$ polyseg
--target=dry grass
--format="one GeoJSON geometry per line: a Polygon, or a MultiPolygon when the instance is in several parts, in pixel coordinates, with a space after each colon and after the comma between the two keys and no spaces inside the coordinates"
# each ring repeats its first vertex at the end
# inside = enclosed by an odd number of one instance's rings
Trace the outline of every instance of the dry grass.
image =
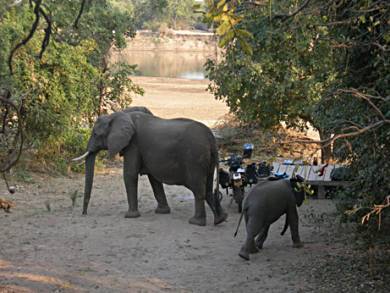
{"type": "Polygon", "coordinates": [[[254,158],[259,160],[270,161],[277,159],[302,159],[305,161],[312,162],[314,156],[320,156],[315,145],[293,142],[297,140],[306,140],[310,141],[306,133],[280,127],[269,130],[265,130],[253,125],[247,125],[240,123],[233,115],[227,115],[215,126],[215,131],[221,138],[217,139],[223,156],[232,153],[241,153],[243,144],[250,143],[254,143],[254,158]],[[284,143],[287,141],[291,141],[291,143],[284,143]]]}

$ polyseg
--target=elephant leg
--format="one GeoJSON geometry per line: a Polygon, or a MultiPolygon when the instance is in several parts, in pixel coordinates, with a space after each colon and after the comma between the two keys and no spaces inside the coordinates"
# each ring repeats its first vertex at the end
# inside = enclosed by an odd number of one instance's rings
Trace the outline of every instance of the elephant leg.
{"type": "Polygon", "coordinates": [[[227,214],[223,209],[218,198],[217,199],[217,195],[215,195],[211,192],[208,192],[206,196],[206,201],[208,205],[212,211],[214,215],[214,225],[218,225],[218,224],[223,222],[227,219],[228,215],[227,214]],[[216,198],[213,197],[215,196],[216,198]]]}
{"type": "Polygon", "coordinates": [[[252,217],[248,217],[248,220],[246,224],[247,235],[246,240],[239,253],[239,256],[246,260],[250,260],[249,254],[258,252],[258,250],[256,247],[255,242],[255,238],[257,234],[261,231],[262,227],[261,223],[256,223],[252,217]]]}
{"type": "Polygon", "coordinates": [[[299,219],[296,207],[295,206],[289,210],[289,212],[288,216],[290,229],[294,248],[299,248],[303,247],[303,244],[300,239],[298,228],[299,219]]]}
{"type": "Polygon", "coordinates": [[[158,205],[155,211],[157,213],[162,214],[166,214],[170,213],[170,208],[167,201],[163,186],[163,184],[155,179],[152,175],[148,175],[149,180],[152,187],[153,192],[158,205]]]}
{"type": "Polygon", "coordinates": [[[265,241],[268,235],[268,230],[269,232],[270,225],[266,225],[263,230],[259,235],[256,240],[256,246],[258,249],[262,249],[263,248],[263,244],[265,241]]]}
{"type": "Polygon", "coordinates": [[[202,185],[195,189],[192,190],[194,194],[195,200],[195,214],[189,221],[190,225],[191,224],[202,226],[206,226],[206,220],[205,199],[205,195],[206,191],[204,185],[202,185]]]}
{"type": "Polygon", "coordinates": [[[125,180],[126,193],[127,191],[128,207],[129,205],[128,211],[125,215],[125,218],[135,218],[140,216],[140,214],[138,210],[138,202],[137,191],[138,177],[134,178],[125,177],[124,182],[125,180]]]}
{"type": "Polygon", "coordinates": [[[214,225],[217,225],[223,222],[227,219],[228,215],[227,214],[223,209],[220,203],[218,187],[217,189],[218,186],[214,186],[214,184],[218,184],[217,180],[218,176],[218,173],[216,168],[212,168],[209,173],[206,179],[206,199],[207,203],[212,211],[214,215],[214,225]]]}
{"type": "Polygon", "coordinates": [[[137,192],[138,180],[138,170],[134,164],[138,163],[133,159],[135,155],[131,155],[127,151],[124,156],[124,163],[123,176],[127,195],[128,203],[129,208],[127,213],[125,214],[125,218],[135,218],[140,216],[138,209],[138,196],[137,192]]]}

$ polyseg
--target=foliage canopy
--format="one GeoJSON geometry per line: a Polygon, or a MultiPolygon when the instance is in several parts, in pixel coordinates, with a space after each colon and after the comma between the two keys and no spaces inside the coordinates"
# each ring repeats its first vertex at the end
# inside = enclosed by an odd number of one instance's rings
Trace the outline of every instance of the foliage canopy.
{"type": "Polygon", "coordinates": [[[115,0],[113,2],[115,7],[126,10],[134,19],[134,24],[137,29],[148,29],[157,30],[166,26],[173,29],[185,29],[193,27],[199,22],[200,17],[193,12],[193,7],[197,1],[191,0],[115,0]]]}
{"type": "MultiPolygon", "coordinates": [[[[224,100],[238,117],[245,121],[253,121],[265,127],[271,127],[283,121],[292,126],[300,126],[308,121],[322,133],[333,135],[322,143],[333,145],[333,156],[349,163],[354,175],[355,184],[341,195],[344,200],[343,210],[355,207],[356,213],[362,215],[374,204],[381,204],[390,193],[389,169],[390,141],[390,53],[390,5],[389,1],[371,0],[354,1],[344,0],[323,1],[319,0],[289,1],[266,0],[262,1],[220,1],[207,1],[208,7],[206,18],[216,26],[216,33],[220,35],[220,46],[224,48],[225,54],[221,62],[209,61],[207,67],[212,84],[209,89],[220,99],[224,100]]],[[[385,234],[390,224],[388,208],[382,230],[367,235],[385,234]]],[[[373,225],[367,229],[374,231],[377,227],[373,225]]]]}
{"type": "MultiPolygon", "coordinates": [[[[0,94],[11,93],[11,99],[20,107],[28,145],[36,147],[43,153],[49,153],[48,149],[56,149],[59,157],[64,142],[63,138],[80,128],[87,126],[94,118],[114,102],[123,107],[131,103],[130,92],[142,93],[141,89],[133,84],[128,77],[134,70],[134,66],[119,64],[108,67],[108,51],[113,45],[119,48],[125,46],[125,36],[134,36],[133,20],[127,12],[122,12],[109,1],[86,1],[82,11],[79,6],[85,1],[68,1],[37,1],[1,1],[0,20],[0,33],[2,37],[2,45],[0,49],[0,94]],[[47,31],[51,37],[47,40],[47,31]],[[32,35],[28,42],[26,37],[32,35]],[[79,12],[81,17],[76,19],[79,12]],[[37,29],[33,29],[35,23],[37,29]],[[46,47],[43,51],[43,43],[46,47]]],[[[80,143],[77,151],[80,152],[84,146],[80,143]]]]}

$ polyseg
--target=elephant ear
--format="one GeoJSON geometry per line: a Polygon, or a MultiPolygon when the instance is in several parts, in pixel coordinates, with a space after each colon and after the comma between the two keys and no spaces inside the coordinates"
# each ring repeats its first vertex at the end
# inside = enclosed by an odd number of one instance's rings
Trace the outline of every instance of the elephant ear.
{"type": "Polygon", "coordinates": [[[135,128],[134,124],[129,115],[122,112],[116,112],[111,115],[112,119],[110,125],[110,130],[107,139],[107,146],[109,154],[109,157],[113,157],[127,146],[135,132],[135,128]]]}
{"type": "Polygon", "coordinates": [[[305,192],[302,188],[298,186],[298,183],[300,183],[304,182],[304,178],[298,175],[290,179],[290,182],[292,190],[296,200],[296,204],[299,208],[301,206],[305,198],[305,192]]]}

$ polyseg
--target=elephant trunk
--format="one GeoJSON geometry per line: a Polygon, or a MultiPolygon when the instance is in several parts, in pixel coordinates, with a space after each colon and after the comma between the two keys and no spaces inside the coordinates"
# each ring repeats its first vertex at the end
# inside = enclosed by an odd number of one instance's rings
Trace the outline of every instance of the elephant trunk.
{"type": "Polygon", "coordinates": [[[82,214],[86,216],[91,193],[93,181],[95,161],[97,153],[96,152],[94,153],[89,153],[89,154],[86,159],[85,164],[85,184],[84,195],[83,210],[82,214]]]}

